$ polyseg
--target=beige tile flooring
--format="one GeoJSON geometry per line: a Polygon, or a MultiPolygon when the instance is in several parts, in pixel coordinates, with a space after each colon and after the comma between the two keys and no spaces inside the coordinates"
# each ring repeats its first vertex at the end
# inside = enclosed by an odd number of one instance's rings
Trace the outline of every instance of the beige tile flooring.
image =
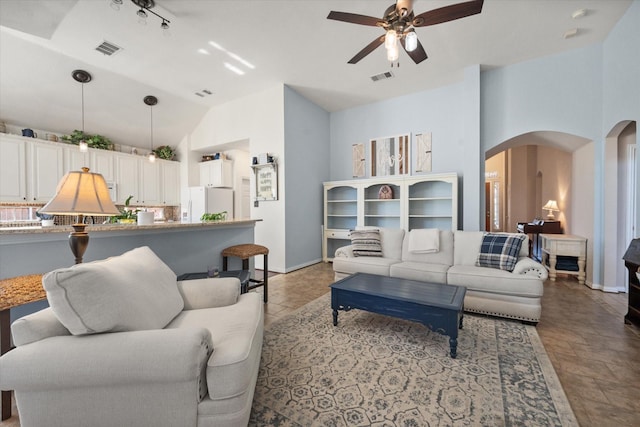
{"type": "MultiPolygon", "coordinates": [[[[627,310],[627,294],[611,294],[593,290],[578,284],[574,277],[560,276],[557,282],[546,281],[542,318],[537,328],[540,337],[551,360],[581,426],[640,426],[640,328],[624,324],[623,318],[627,310]]],[[[320,263],[291,273],[272,276],[269,280],[269,301],[265,306],[265,325],[269,324],[291,313],[305,304],[329,291],[328,285],[334,281],[331,264],[320,263]]],[[[15,414],[10,420],[0,423],[1,427],[19,427],[19,421],[15,414]]]]}

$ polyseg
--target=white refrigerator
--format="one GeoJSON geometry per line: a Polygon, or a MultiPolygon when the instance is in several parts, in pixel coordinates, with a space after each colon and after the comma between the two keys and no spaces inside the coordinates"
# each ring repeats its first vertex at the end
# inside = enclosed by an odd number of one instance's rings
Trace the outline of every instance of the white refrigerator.
{"type": "Polygon", "coordinates": [[[197,187],[189,187],[187,192],[182,201],[182,222],[198,223],[203,213],[219,213],[225,211],[227,212],[227,219],[234,219],[234,193],[232,189],[199,186],[197,187]]]}

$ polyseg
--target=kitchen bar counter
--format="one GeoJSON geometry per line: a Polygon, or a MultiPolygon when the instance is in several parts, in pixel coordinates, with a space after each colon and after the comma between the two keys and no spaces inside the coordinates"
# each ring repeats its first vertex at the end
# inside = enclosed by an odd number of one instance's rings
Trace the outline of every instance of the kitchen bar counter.
{"type": "MultiPolygon", "coordinates": [[[[208,266],[222,266],[221,250],[229,246],[246,243],[254,243],[254,226],[259,220],[249,219],[201,223],[190,223],[170,222],[139,226],[134,224],[88,225],[89,244],[84,256],[84,262],[102,259],[123,253],[140,246],[148,246],[178,275],[191,272],[206,271],[208,266]]],[[[0,279],[47,272],[57,268],[70,266],[75,262],[68,243],[68,235],[73,229],[69,226],[53,226],[55,227],[5,228],[0,230],[0,279]]],[[[238,266],[230,265],[231,269],[242,266],[238,260],[238,266]]]]}
{"type": "MultiPolygon", "coordinates": [[[[261,220],[243,219],[217,221],[193,223],[171,222],[157,222],[153,224],[146,225],[128,224],[114,224],[94,225],[88,224],[86,229],[90,234],[96,232],[126,231],[143,230],[163,230],[174,229],[197,228],[222,227],[248,225],[255,225],[255,222],[261,220]]],[[[26,227],[0,227],[0,235],[27,234],[54,233],[68,233],[74,230],[71,226],[55,226],[49,227],[30,226],[26,227]]]]}

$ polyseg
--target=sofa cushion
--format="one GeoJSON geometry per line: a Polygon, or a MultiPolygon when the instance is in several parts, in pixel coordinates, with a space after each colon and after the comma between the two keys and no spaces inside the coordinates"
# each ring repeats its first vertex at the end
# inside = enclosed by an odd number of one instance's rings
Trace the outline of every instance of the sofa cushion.
{"type": "Polygon", "coordinates": [[[381,242],[383,257],[391,259],[400,260],[402,256],[402,245],[405,232],[403,229],[382,227],[362,226],[358,226],[355,230],[378,229],[380,233],[381,242]]]}
{"type": "Polygon", "coordinates": [[[183,308],[183,300],[178,291],[175,273],[147,247],[140,247],[120,255],[103,260],[80,264],[56,270],[44,275],[43,282],[51,308],[60,321],[72,334],[77,335],[106,332],[129,331],[164,328],[183,308]]]}
{"type": "Polygon", "coordinates": [[[390,276],[400,278],[419,281],[434,283],[446,284],[447,276],[447,271],[450,265],[419,262],[415,262],[407,261],[399,263],[390,266],[390,276]]]}
{"type": "Polygon", "coordinates": [[[524,241],[524,235],[520,234],[498,234],[488,233],[483,238],[479,254],[478,255],[476,265],[482,267],[486,267],[509,271],[512,272],[517,261],[522,244],[524,241]]]}
{"type": "Polygon", "coordinates": [[[462,265],[475,266],[484,234],[486,232],[478,231],[468,231],[456,230],[454,233],[454,265],[462,265]]]}
{"type": "Polygon", "coordinates": [[[394,259],[374,257],[356,257],[352,258],[336,257],[333,261],[333,271],[351,274],[359,272],[385,276],[389,276],[390,266],[399,262],[399,259],[394,259]]]}
{"type": "Polygon", "coordinates": [[[543,280],[534,276],[518,274],[514,274],[506,271],[483,267],[471,266],[455,265],[450,267],[447,273],[447,284],[454,285],[464,286],[469,290],[483,292],[489,294],[497,294],[518,296],[534,298],[540,298],[543,294],[543,280]]]}
{"type": "Polygon", "coordinates": [[[209,398],[214,400],[227,399],[244,393],[252,382],[252,377],[255,373],[254,366],[260,357],[262,345],[264,316],[262,299],[260,294],[252,292],[239,296],[238,303],[228,306],[206,309],[182,311],[166,328],[205,328],[210,331],[213,347],[213,351],[207,363],[206,374],[209,398]]]}
{"type": "Polygon", "coordinates": [[[369,229],[367,230],[351,230],[350,233],[351,242],[353,253],[355,257],[363,256],[378,257],[382,257],[382,249],[379,229],[369,229]]]}
{"type": "Polygon", "coordinates": [[[454,252],[453,239],[453,232],[450,230],[439,230],[439,248],[438,252],[430,253],[415,253],[409,250],[409,241],[411,233],[417,230],[413,230],[406,234],[402,246],[402,261],[408,261],[432,264],[441,264],[449,266],[453,264],[453,256],[454,252]]]}

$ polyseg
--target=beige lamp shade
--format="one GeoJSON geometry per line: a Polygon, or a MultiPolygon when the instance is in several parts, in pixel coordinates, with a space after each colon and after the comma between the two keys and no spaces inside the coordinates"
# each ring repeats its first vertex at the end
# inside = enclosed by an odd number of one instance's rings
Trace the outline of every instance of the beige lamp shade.
{"type": "Polygon", "coordinates": [[[556,200],[551,200],[551,199],[541,208],[548,211],[548,215],[547,218],[549,219],[553,219],[555,218],[553,212],[556,212],[560,210],[559,208],[556,200]]]}
{"type": "Polygon", "coordinates": [[[91,173],[87,167],[80,171],[75,171],[67,173],[60,181],[56,191],[56,195],[38,212],[49,214],[69,215],[108,216],[118,215],[120,212],[111,200],[108,188],[102,175],[97,173],[91,173]]]}

